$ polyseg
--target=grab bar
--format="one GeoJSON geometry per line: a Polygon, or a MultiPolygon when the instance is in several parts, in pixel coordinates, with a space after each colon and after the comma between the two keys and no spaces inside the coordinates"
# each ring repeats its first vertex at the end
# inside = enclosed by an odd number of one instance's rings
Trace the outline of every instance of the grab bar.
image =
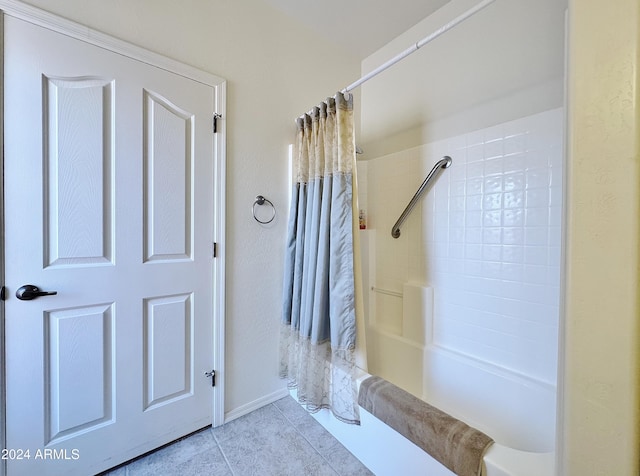
{"type": "Polygon", "coordinates": [[[451,165],[452,161],[451,157],[445,156],[436,163],[423,182],[405,209],[390,231],[393,238],[398,238],[400,235],[400,227],[404,221],[411,212],[425,190],[427,186],[440,168],[447,168],[451,165]]]}
{"type": "Polygon", "coordinates": [[[376,286],[371,286],[371,291],[378,293],[396,297],[401,298],[403,297],[403,294],[399,292],[384,289],[375,287],[376,286]]]}

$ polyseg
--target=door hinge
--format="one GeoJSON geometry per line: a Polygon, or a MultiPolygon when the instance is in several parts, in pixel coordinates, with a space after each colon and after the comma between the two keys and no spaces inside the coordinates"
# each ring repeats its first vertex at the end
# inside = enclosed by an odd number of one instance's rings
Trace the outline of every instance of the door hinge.
{"type": "Polygon", "coordinates": [[[215,387],[215,378],[216,374],[215,370],[211,370],[210,372],[205,372],[205,377],[210,378],[211,378],[212,383],[212,387],[215,387]]]}
{"type": "Polygon", "coordinates": [[[213,258],[216,258],[217,256],[217,242],[213,242],[212,245],[212,254],[213,258]]]}
{"type": "Polygon", "coordinates": [[[1,286],[0,289],[0,299],[1,301],[5,301],[6,299],[6,288],[5,286],[1,286]]]}
{"type": "Polygon", "coordinates": [[[218,113],[214,113],[213,118],[213,132],[214,134],[217,133],[218,119],[222,118],[222,115],[218,113]]]}

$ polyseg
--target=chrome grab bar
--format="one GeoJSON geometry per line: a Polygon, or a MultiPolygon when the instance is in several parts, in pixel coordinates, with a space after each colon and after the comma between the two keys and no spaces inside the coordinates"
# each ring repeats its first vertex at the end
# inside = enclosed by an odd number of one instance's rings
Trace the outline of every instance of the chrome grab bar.
{"type": "Polygon", "coordinates": [[[433,178],[438,170],[447,168],[451,165],[452,161],[451,157],[445,156],[436,163],[423,182],[405,209],[390,231],[393,238],[398,238],[400,235],[400,227],[407,217],[411,212],[433,178]]]}
{"type": "Polygon", "coordinates": [[[401,292],[393,291],[385,289],[374,287],[376,286],[371,286],[371,291],[378,293],[396,297],[401,298],[404,296],[401,292]]]}

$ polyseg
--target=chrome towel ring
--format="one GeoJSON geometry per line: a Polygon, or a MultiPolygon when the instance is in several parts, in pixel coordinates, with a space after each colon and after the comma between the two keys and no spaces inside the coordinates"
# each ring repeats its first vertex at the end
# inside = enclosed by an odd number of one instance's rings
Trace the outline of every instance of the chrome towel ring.
{"type": "Polygon", "coordinates": [[[267,224],[273,221],[276,215],[276,210],[272,202],[261,195],[258,195],[255,200],[252,207],[252,214],[254,219],[258,222],[262,224],[267,224]],[[258,218],[256,214],[256,204],[261,206],[265,204],[266,202],[272,208],[272,212],[271,216],[268,220],[264,221],[258,218]]]}

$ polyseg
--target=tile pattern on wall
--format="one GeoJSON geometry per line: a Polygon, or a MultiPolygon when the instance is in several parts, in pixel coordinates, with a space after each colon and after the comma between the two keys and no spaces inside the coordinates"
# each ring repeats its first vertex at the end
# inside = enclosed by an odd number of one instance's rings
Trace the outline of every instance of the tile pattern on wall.
{"type": "MultiPolygon", "coordinates": [[[[374,233],[375,264],[371,272],[371,285],[400,293],[404,282],[422,283],[434,287],[433,343],[552,384],[556,381],[562,223],[563,173],[563,109],[549,111],[364,162],[359,165],[360,206],[367,209],[368,233],[374,233]],[[391,227],[435,163],[444,155],[452,156],[453,164],[441,174],[402,227],[400,239],[393,239],[390,234],[391,227]]],[[[400,333],[402,326],[402,299],[389,294],[373,293],[375,314],[369,321],[391,333],[400,333]]]]}

